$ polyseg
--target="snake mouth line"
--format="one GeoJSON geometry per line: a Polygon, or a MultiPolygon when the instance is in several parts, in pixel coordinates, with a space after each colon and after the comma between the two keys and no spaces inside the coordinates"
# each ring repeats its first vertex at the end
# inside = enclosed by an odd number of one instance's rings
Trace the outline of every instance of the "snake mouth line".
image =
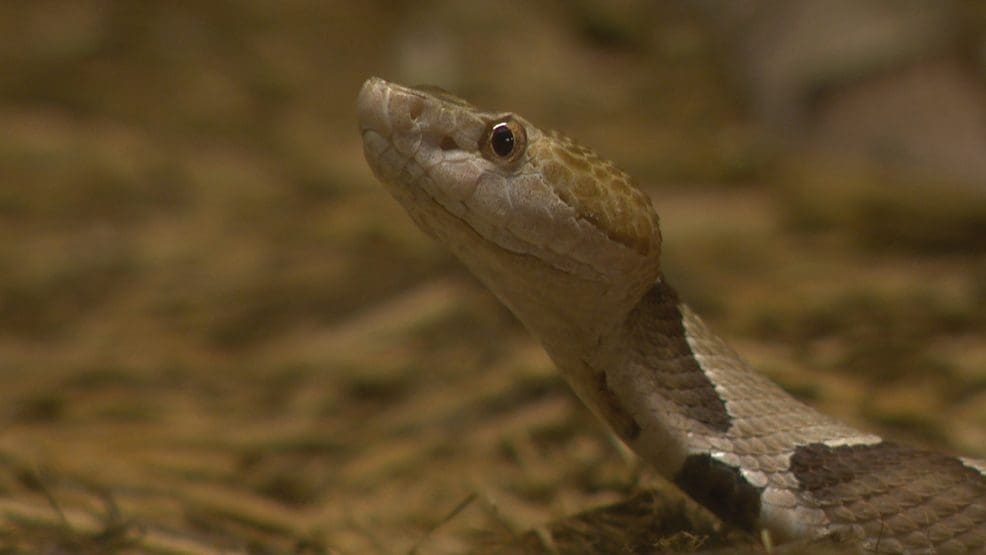
{"type": "MultiPolygon", "coordinates": [[[[480,230],[474,222],[464,216],[468,213],[474,214],[476,220],[482,220],[481,216],[469,208],[468,204],[458,201],[449,201],[456,202],[461,208],[461,214],[457,213],[444,202],[433,194],[425,187],[415,184],[389,182],[391,187],[403,189],[407,192],[419,198],[423,197],[433,206],[439,209],[444,215],[466,227],[486,244],[515,256],[519,256],[548,266],[560,272],[573,275],[577,274],[583,277],[591,274],[593,281],[604,282],[605,278],[603,274],[590,265],[568,258],[566,260],[570,266],[577,266],[578,270],[574,272],[571,267],[566,267],[558,264],[534,253],[535,245],[512,233],[504,227],[499,227],[503,233],[509,234],[513,240],[529,248],[528,249],[514,248],[504,244],[480,230]]],[[[405,164],[418,164],[414,159],[408,159],[405,164]]],[[[498,227],[485,222],[491,230],[498,227]]],[[[551,251],[556,256],[560,258],[565,255],[551,251]]],[[[414,207],[409,207],[408,211],[414,213],[414,207]]]]}

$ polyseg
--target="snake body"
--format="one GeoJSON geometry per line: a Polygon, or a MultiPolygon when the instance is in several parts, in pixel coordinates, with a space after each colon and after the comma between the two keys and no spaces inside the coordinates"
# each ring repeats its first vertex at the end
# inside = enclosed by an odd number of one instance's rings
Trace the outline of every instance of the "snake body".
{"type": "Polygon", "coordinates": [[[774,542],[831,537],[871,553],[986,553],[986,463],[910,448],[855,429],[814,411],[751,368],[683,303],[661,273],[659,221],[649,198],[637,189],[629,176],[591,151],[556,133],[542,130],[517,114],[485,111],[435,87],[410,88],[373,78],[365,81],[357,101],[365,156],[373,171],[421,228],[447,246],[519,319],[540,342],[581,399],[648,463],[722,518],[754,531],[768,530],[774,542]]]}

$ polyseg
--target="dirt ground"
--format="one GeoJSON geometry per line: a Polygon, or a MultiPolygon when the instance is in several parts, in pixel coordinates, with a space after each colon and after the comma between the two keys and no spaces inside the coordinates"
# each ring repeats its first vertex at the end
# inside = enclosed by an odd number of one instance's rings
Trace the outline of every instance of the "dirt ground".
{"type": "Polygon", "coordinates": [[[986,17],[975,3],[955,3],[946,31],[881,65],[826,66],[786,90],[787,111],[759,88],[752,37],[772,28],[748,14],[718,14],[714,2],[338,2],[38,0],[0,3],[0,553],[599,553],[683,552],[748,544],[754,540],[715,521],[636,460],[576,399],[523,328],[451,256],[419,232],[371,175],[363,160],[353,109],[359,85],[370,74],[408,83],[433,82],[487,107],[512,110],[577,138],[630,171],[653,198],[663,223],[666,273],[693,307],[749,361],[802,399],[830,414],[902,441],[973,456],[986,457],[986,178],[955,153],[976,152],[978,111],[932,100],[942,93],[982,110],[986,17]],[[914,132],[913,151],[870,146],[880,106],[911,106],[935,106],[920,128],[896,123],[890,141],[914,132]],[[903,99],[893,94],[913,82],[938,87],[903,99]],[[945,111],[967,136],[936,126],[945,111]]]}

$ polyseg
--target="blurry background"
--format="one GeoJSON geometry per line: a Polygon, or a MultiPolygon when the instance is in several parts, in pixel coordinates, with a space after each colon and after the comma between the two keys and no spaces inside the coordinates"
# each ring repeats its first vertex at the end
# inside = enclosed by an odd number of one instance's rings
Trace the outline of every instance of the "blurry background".
{"type": "MultiPolygon", "coordinates": [[[[490,109],[509,109],[577,138],[628,170],[653,197],[664,225],[666,273],[687,300],[752,363],[806,401],[857,425],[935,449],[986,457],[986,8],[980,2],[805,0],[396,2],[36,0],[0,3],[0,541],[6,553],[229,553],[455,553],[510,544],[532,527],[668,486],[636,462],[580,404],[513,318],[446,253],[420,233],[371,176],[363,160],[353,109],[358,86],[371,74],[411,84],[435,83],[490,109]]],[[[665,546],[683,549],[702,543],[699,535],[671,537],[665,546]]],[[[547,549],[535,535],[531,551],[547,549]]]]}

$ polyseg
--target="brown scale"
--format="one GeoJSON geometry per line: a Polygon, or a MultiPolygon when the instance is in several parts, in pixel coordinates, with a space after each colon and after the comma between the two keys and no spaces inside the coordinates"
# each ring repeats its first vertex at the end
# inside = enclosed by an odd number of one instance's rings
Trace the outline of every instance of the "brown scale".
{"type": "Polygon", "coordinates": [[[723,433],[729,430],[733,422],[722,399],[709,379],[699,365],[687,341],[677,293],[663,281],[658,281],[628,316],[626,325],[633,344],[638,346],[639,365],[653,370],[650,377],[655,383],[654,391],[659,391],[687,417],[712,429],[723,433]]]}
{"type": "Polygon", "coordinates": [[[590,223],[613,240],[645,256],[655,255],[659,245],[658,218],[650,208],[651,200],[635,186],[631,178],[610,162],[600,158],[593,152],[552,131],[543,141],[531,145],[529,160],[554,186],[560,199],[575,210],[580,218],[590,223]]]}
{"type": "Polygon", "coordinates": [[[790,469],[799,482],[836,526],[862,526],[870,536],[881,538],[887,543],[895,541],[910,549],[934,548],[939,553],[949,553],[958,549],[957,545],[986,547],[986,485],[980,473],[964,465],[954,457],[915,449],[889,442],[882,442],[877,444],[830,447],[823,444],[811,444],[797,448],[792,456],[790,469]],[[962,544],[951,544],[960,539],[962,544]]]}

